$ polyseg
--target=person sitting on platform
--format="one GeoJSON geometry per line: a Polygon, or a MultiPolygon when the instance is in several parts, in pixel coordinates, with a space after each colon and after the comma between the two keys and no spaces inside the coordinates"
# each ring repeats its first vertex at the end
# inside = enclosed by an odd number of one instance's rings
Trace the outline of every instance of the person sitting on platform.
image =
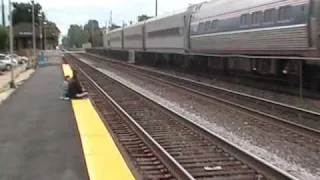
{"type": "Polygon", "coordinates": [[[73,76],[69,82],[68,86],[68,90],[67,97],[71,99],[77,99],[86,97],[88,94],[88,92],[84,91],[77,77],[77,72],[75,71],[73,71],[73,76]]]}

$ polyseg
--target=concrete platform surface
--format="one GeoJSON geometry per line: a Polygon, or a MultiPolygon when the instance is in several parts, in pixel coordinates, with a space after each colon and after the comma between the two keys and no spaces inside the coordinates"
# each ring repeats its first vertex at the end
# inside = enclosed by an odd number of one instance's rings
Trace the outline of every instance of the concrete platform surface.
{"type": "Polygon", "coordinates": [[[18,89],[14,92],[12,96],[0,105],[0,180],[77,180],[88,179],[88,177],[78,131],[70,102],[60,100],[61,92],[60,85],[62,81],[62,72],[59,63],[61,58],[56,58],[50,57],[50,66],[39,68],[32,77],[28,80],[18,89]]]}
{"type": "MultiPolygon", "coordinates": [[[[72,100],[72,104],[80,136],[85,159],[90,180],[134,180],[135,178],[132,172],[114,141],[110,131],[106,128],[104,123],[98,114],[90,100],[87,98],[79,100],[72,100]]],[[[65,76],[73,77],[73,73],[71,67],[67,64],[63,64],[62,67],[65,76]]]]}
{"type": "Polygon", "coordinates": [[[15,80],[15,82],[16,88],[12,89],[13,88],[4,89],[0,90],[0,104],[1,106],[2,102],[6,100],[15,90],[21,86],[24,82],[25,81],[30,78],[30,76],[34,73],[34,69],[30,69],[20,73],[18,77],[15,80]]]}

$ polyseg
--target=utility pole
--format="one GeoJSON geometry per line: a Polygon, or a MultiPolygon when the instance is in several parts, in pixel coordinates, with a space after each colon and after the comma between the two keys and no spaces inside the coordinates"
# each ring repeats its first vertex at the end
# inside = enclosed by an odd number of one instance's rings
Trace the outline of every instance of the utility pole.
{"type": "MultiPolygon", "coordinates": [[[[93,48],[94,46],[94,38],[93,40],[94,32],[94,28],[93,24],[94,26],[93,21],[91,21],[91,26],[90,24],[91,27],[90,26],[91,32],[91,44],[93,48]]],[[[90,21],[88,22],[90,23],[90,21]]]]}
{"type": "Polygon", "coordinates": [[[157,17],[158,13],[158,0],[155,0],[155,17],[157,17]]]}
{"type": "Polygon", "coordinates": [[[46,27],[47,23],[48,22],[44,21],[44,29],[43,27],[44,31],[44,48],[42,49],[46,50],[47,46],[46,33],[46,27]]]}
{"type": "Polygon", "coordinates": [[[31,1],[32,5],[32,23],[33,39],[33,55],[36,60],[36,41],[35,26],[35,11],[34,4],[34,0],[31,1]]]}
{"type": "Polygon", "coordinates": [[[5,17],[5,13],[4,0],[2,0],[2,24],[4,28],[6,26],[5,17]]]}
{"type": "Polygon", "coordinates": [[[109,22],[110,20],[109,24],[110,22],[109,29],[113,28],[112,27],[112,11],[110,11],[110,17],[109,22]]]}
{"type": "MultiPolygon", "coordinates": [[[[9,0],[8,7],[9,5],[9,9],[10,25],[10,30],[9,34],[10,38],[9,44],[10,42],[10,53],[12,56],[13,52],[13,28],[12,21],[13,23],[12,12],[12,5],[11,0],[9,0]]],[[[12,88],[16,88],[15,83],[14,74],[13,59],[12,57],[11,59],[11,65],[12,63],[11,72],[11,78],[10,87],[12,88]]]]}
{"type": "Polygon", "coordinates": [[[42,39],[43,41],[42,36],[42,24],[43,16],[41,12],[40,12],[38,16],[39,18],[39,26],[40,40],[40,50],[43,50],[43,42],[42,39]]]}

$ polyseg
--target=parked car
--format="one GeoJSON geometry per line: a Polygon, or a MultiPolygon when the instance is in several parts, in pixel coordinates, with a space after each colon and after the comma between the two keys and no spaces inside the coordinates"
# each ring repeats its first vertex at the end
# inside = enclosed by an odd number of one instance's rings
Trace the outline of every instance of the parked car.
{"type": "Polygon", "coordinates": [[[3,71],[7,70],[7,68],[6,63],[0,60],[0,75],[2,70],[3,71]]]}
{"type": "Polygon", "coordinates": [[[28,63],[29,59],[27,57],[23,56],[19,56],[21,62],[22,61],[24,63],[28,63]]]}
{"type": "Polygon", "coordinates": [[[15,65],[22,64],[22,61],[21,61],[19,56],[15,54],[9,54],[7,55],[10,59],[11,57],[14,64],[15,65]]]}
{"type": "Polygon", "coordinates": [[[1,70],[2,71],[6,70],[10,70],[14,65],[12,63],[10,58],[3,54],[0,54],[1,70]]]}
{"type": "Polygon", "coordinates": [[[0,54],[0,56],[1,66],[5,68],[1,69],[2,71],[5,70],[10,70],[10,69],[18,64],[17,60],[16,60],[13,58],[9,56],[4,54],[0,54]]]}

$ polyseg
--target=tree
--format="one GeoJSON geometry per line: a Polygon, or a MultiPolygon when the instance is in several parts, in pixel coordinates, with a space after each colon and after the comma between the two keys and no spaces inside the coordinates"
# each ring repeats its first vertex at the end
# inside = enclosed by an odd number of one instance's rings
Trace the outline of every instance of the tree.
{"type": "Polygon", "coordinates": [[[56,24],[54,22],[48,21],[47,22],[45,26],[47,36],[50,37],[56,38],[59,37],[60,31],[56,24]]]}
{"type": "Polygon", "coordinates": [[[3,51],[7,50],[8,46],[9,35],[8,30],[6,27],[0,26],[0,50],[3,51]]]}
{"type": "Polygon", "coordinates": [[[47,21],[46,25],[41,26],[43,27],[43,31],[42,32],[46,31],[45,32],[47,40],[48,39],[51,38],[49,39],[53,40],[56,45],[58,44],[60,34],[60,30],[59,29],[55,23],[50,21],[47,21]]]}
{"type": "Polygon", "coordinates": [[[99,22],[96,20],[89,20],[87,24],[84,26],[84,30],[89,31],[99,29],[99,22]]]}
{"type": "Polygon", "coordinates": [[[67,36],[63,36],[62,41],[62,43],[63,47],[68,48],[66,47],[70,47],[69,41],[69,37],[67,36]]]}
{"type": "MultiPolygon", "coordinates": [[[[13,9],[14,7],[12,14],[13,12],[13,17],[12,22],[13,20],[13,25],[23,22],[30,23],[32,23],[32,4],[30,3],[15,3],[17,2],[13,3],[13,9]]],[[[40,19],[38,15],[42,8],[40,4],[36,3],[34,6],[35,22],[39,22],[39,18],[40,19]]]]}
{"type": "MultiPolygon", "coordinates": [[[[35,23],[38,24],[42,23],[46,20],[47,24],[48,25],[42,26],[46,32],[46,37],[47,37],[53,40],[55,44],[58,44],[59,34],[60,36],[60,31],[54,22],[48,21],[46,17],[45,13],[42,12],[41,23],[40,21],[39,12],[41,12],[42,8],[40,4],[36,3],[34,6],[35,23]]],[[[30,3],[13,3],[13,17],[12,22],[13,20],[13,25],[15,25],[19,23],[32,23],[32,4],[30,3]]]]}
{"type": "Polygon", "coordinates": [[[92,37],[91,42],[93,47],[102,47],[103,45],[103,36],[102,29],[99,29],[95,31],[94,32],[92,35],[92,37]]]}
{"type": "Polygon", "coordinates": [[[70,47],[74,47],[78,48],[82,47],[82,44],[87,43],[89,39],[89,35],[87,31],[84,31],[83,27],[78,25],[70,25],[68,32],[68,36],[69,44],[70,47]]]}
{"type": "Polygon", "coordinates": [[[89,20],[87,24],[84,27],[84,31],[86,31],[89,35],[89,41],[92,45],[94,47],[99,47],[103,45],[102,39],[103,39],[102,31],[97,20],[89,20]]]}
{"type": "Polygon", "coordinates": [[[152,16],[148,16],[144,14],[139,16],[138,17],[138,22],[144,21],[149,19],[153,17],[152,16]]]}

